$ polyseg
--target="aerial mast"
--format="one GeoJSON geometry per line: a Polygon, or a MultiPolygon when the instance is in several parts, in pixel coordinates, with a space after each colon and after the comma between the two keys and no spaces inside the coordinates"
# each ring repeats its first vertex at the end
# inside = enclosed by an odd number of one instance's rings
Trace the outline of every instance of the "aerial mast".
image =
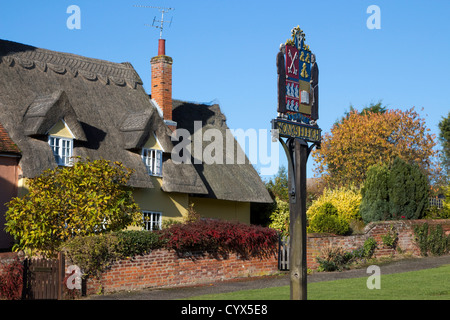
{"type": "MultiPolygon", "coordinates": [[[[158,9],[161,13],[161,20],[157,20],[155,15],[152,25],[146,24],[145,25],[150,27],[154,27],[158,29],[160,29],[160,39],[162,39],[163,32],[165,24],[168,22],[164,20],[164,14],[167,12],[174,10],[174,8],[170,8],[153,6],[135,5],[134,6],[134,7],[158,9]]],[[[170,26],[172,22],[172,17],[168,25],[170,26]]]]}

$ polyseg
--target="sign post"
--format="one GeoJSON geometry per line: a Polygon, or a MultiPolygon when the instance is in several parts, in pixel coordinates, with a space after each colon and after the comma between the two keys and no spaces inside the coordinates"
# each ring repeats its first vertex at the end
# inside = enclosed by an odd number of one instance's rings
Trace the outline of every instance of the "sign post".
{"type": "Polygon", "coordinates": [[[278,117],[271,121],[273,139],[278,139],[284,148],[288,161],[288,182],[290,207],[290,254],[289,258],[290,280],[290,300],[307,300],[307,257],[306,250],[307,246],[306,227],[306,166],[309,155],[314,146],[320,148],[321,136],[321,129],[317,126],[318,114],[318,69],[315,57],[305,43],[305,34],[298,26],[291,31],[292,37],[286,43],[280,45],[280,51],[277,56],[278,88],[278,117]],[[285,142],[282,138],[287,138],[285,142]]]}

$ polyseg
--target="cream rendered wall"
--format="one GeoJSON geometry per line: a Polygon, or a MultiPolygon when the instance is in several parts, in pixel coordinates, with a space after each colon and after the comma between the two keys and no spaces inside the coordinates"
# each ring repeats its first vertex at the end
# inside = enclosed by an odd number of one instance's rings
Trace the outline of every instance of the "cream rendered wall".
{"type": "Polygon", "coordinates": [[[226,220],[234,221],[238,221],[243,223],[250,224],[250,202],[242,202],[222,200],[206,198],[194,197],[189,197],[189,203],[194,203],[194,209],[201,217],[210,218],[216,218],[226,220]]]}
{"type": "Polygon", "coordinates": [[[152,177],[152,182],[154,185],[154,189],[135,189],[133,192],[133,197],[143,211],[162,212],[162,222],[166,219],[172,219],[181,220],[187,215],[188,203],[188,195],[179,193],[167,193],[161,190],[162,184],[162,178],[158,177],[152,177]]]}
{"type": "MultiPolygon", "coordinates": [[[[163,221],[166,219],[172,219],[181,220],[187,214],[188,204],[188,195],[179,193],[167,193],[161,190],[163,178],[154,176],[152,177],[153,189],[134,189],[133,195],[135,200],[143,211],[161,212],[163,221]]],[[[164,151],[158,141],[155,135],[152,133],[143,148],[160,150],[164,151]]]]}

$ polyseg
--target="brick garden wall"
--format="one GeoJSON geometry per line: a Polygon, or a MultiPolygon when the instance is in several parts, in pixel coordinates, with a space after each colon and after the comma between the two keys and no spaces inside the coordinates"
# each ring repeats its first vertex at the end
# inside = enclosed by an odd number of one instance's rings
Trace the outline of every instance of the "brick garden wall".
{"type": "MultiPolygon", "coordinates": [[[[106,293],[124,290],[135,290],[154,287],[170,287],[196,285],[238,278],[270,275],[278,272],[278,263],[276,254],[265,258],[240,259],[236,254],[231,254],[226,258],[213,256],[206,253],[198,253],[191,256],[179,257],[175,252],[166,250],[155,250],[150,254],[116,262],[108,271],[103,274],[100,280],[88,279],[87,284],[87,294],[93,294],[101,291],[106,293]]],[[[414,226],[427,222],[431,225],[441,224],[446,234],[450,234],[450,219],[442,220],[388,221],[371,223],[366,226],[362,235],[340,236],[313,234],[308,234],[307,251],[307,263],[309,269],[315,270],[318,266],[316,258],[325,246],[340,246],[347,250],[352,250],[361,246],[368,237],[372,237],[377,241],[378,247],[375,253],[376,257],[394,255],[399,253],[391,248],[384,247],[381,237],[389,232],[393,226],[398,235],[398,246],[404,252],[418,256],[420,252],[414,241],[414,226]]],[[[2,264],[11,262],[18,257],[18,253],[0,253],[0,275],[2,271],[2,264]]],[[[66,267],[70,266],[70,262],[66,261],[66,267]]]]}
{"type": "Polygon", "coordinates": [[[315,270],[318,266],[316,258],[324,247],[331,246],[341,247],[349,251],[357,248],[363,245],[366,239],[370,237],[374,238],[377,242],[377,248],[374,254],[376,257],[398,255],[398,251],[394,249],[383,246],[382,236],[388,234],[392,227],[398,233],[398,240],[397,247],[401,249],[403,253],[409,253],[416,256],[420,255],[420,251],[414,240],[414,226],[427,222],[431,226],[441,224],[446,234],[450,234],[450,219],[442,220],[417,220],[371,222],[364,229],[364,233],[359,235],[347,236],[329,236],[321,234],[308,234],[307,247],[307,262],[308,268],[315,270]]]}
{"type": "Polygon", "coordinates": [[[238,278],[257,276],[270,275],[277,273],[278,269],[276,254],[265,258],[240,259],[236,254],[231,254],[225,259],[221,257],[214,257],[207,253],[199,253],[186,257],[180,257],[173,251],[161,249],[154,251],[147,255],[120,261],[112,266],[107,272],[103,273],[100,280],[88,279],[87,284],[87,295],[102,291],[106,293],[124,290],[134,290],[155,287],[167,287],[196,285],[238,278]]]}

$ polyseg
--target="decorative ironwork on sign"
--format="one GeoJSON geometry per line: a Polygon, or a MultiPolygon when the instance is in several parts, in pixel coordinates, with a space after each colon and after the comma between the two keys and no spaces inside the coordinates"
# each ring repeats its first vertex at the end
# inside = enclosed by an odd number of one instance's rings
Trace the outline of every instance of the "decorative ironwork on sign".
{"type": "Polygon", "coordinates": [[[272,121],[272,128],[280,130],[280,135],[286,137],[298,137],[311,142],[320,142],[320,130],[317,123],[319,117],[318,106],[318,78],[319,72],[315,54],[311,51],[309,46],[305,42],[305,33],[297,26],[291,30],[291,38],[280,45],[280,50],[277,56],[278,90],[278,117],[272,121]],[[301,128],[294,127],[301,124],[301,128]],[[308,126],[311,130],[305,130],[308,126]]]}

